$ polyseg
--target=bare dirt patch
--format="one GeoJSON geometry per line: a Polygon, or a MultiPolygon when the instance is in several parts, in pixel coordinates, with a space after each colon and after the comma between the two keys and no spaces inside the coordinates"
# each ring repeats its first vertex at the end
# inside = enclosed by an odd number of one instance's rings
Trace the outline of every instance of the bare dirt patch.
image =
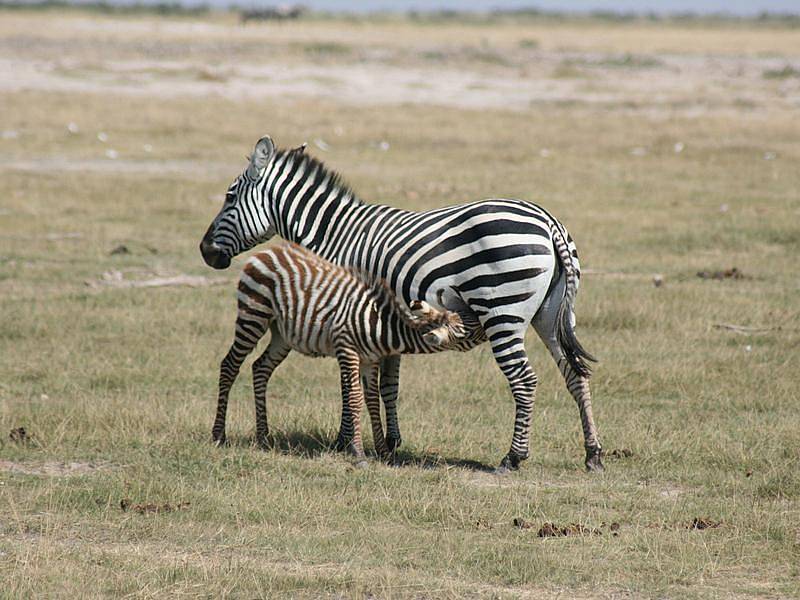
{"type": "Polygon", "coordinates": [[[146,288],[175,286],[202,287],[230,283],[230,279],[220,278],[211,278],[199,275],[191,275],[181,274],[173,276],[164,276],[133,280],[124,278],[124,274],[117,270],[111,270],[104,273],[98,280],[86,280],[85,284],[92,289],[111,288],[146,288]]]}

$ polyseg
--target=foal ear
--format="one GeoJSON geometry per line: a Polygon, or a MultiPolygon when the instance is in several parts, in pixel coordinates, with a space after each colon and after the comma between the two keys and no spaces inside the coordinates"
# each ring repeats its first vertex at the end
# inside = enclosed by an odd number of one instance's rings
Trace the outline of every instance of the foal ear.
{"type": "Polygon", "coordinates": [[[261,172],[268,164],[275,153],[275,146],[270,136],[266,135],[259,139],[255,146],[247,171],[248,176],[255,180],[261,172]]]}
{"type": "Polygon", "coordinates": [[[456,287],[451,286],[452,294],[451,293],[447,299],[444,296],[445,289],[438,289],[437,296],[439,304],[451,312],[457,312],[470,311],[471,309],[461,295],[460,291],[455,288],[456,287]]]}
{"type": "Polygon", "coordinates": [[[428,303],[422,300],[415,300],[410,303],[409,308],[413,316],[419,318],[423,318],[427,317],[431,314],[432,308],[428,303]]]}

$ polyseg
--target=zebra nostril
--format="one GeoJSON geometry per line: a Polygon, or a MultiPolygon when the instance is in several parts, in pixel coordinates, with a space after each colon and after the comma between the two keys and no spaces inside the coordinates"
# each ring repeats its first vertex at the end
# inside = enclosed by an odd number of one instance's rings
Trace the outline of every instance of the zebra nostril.
{"type": "Polygon", "coordinates": [[[209,243],[203,240],[200,245],[201,254],[207,265],[217,269],[225,269],[230,265],[231,259],[223,252],[221,248],[217,246],[213,243],[209,243]]]}

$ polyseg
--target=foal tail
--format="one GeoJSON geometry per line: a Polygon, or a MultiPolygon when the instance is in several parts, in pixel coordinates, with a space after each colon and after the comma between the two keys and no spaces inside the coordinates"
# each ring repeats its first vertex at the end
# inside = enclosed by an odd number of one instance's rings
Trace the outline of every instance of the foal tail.
{"type": "Polygon", "coordinates": [[[557,222],[553,219],[550,224],[551,235],[556,253],[556,257],[565,275],[566,285],[564,296],[559,306],[556,319],[556,330],[557,340],[568,362],[577,373],[586,378],[591,377],[591,367],[588,362],[597,362],[596,358],[583,348],[575,334],[573,321],[574,317],[574,305],[578,287],[578,278],[565,234],[557,222]]]}

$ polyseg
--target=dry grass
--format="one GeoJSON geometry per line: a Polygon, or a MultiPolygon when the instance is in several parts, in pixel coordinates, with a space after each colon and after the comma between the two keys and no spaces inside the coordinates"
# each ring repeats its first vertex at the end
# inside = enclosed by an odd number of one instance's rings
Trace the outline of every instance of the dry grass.
{"type": "MultiPolygon", "coordinates": [[[[800,304],[798,300],[799,124],[790,108],[794,79],[782,91],[758,69],[749,81],[756,104],[695,112],[663,105],[656,113],[618,105],[548,104],[511,111],[363,102],[356,106],[313,95],[238,100],[190,93],[167,97],[80,90],[2,91],[3,115],[0,151],[0,572],[4,596],[411,597],[794,597],[800,584],[800,479],[797,474],[800,421],[796,411],[800,304]],[[581,339],[602,358],[594,380],[596,416],[606,449],[630,449],[633,455],[609,458],[604,476],[584,475],[578,414],[539,342],[531,336],[528,347],[541,381],[534,421],[531,458],[519,473],[501,479],[485,471],[508,450],[513,404],[488,350],[404,360],[401,410],[404,466],[354,470],[347,459],[330,451],[340,414],[335,363],[292,356],[273,377],[268,398],[275,448],[267,453],[251,447],[254,420],[247,373],[232,393],[228,449],[210,445],[218,362],[230,343],[235,315],[233,288],[95,289],[84,284],[116,269],[129,278],[210,274],[196,245],[255,139],[267,131],[284,146],[311,140],[311,150],[341,171],[364,198],[419,209],[496,194],[538,200],[565,222],[576,239],[587,271],[577,305],[581,339]],[[539,539],[536,529],[546,522],[595,528],[617,521],[620,533],[539,539]],[[747,278],[706,281],[695,274],[737,266],[747,278]],[[182,508],[155,512],[122,510],[121,501],[137,504],[182,508]],[[713,327],[720,323],[771,329],[748,334],[713,327]],[[688,530],[695,517],[723,522],[718,528],[688,530]],[[314,139],[327,141],[328,153],[313,146],[314,139]],[[517,516],[536,526],[516,529],[517,516]],[[110,254],[122,243],[130,252],[110,254]]],[[[468,47],[467,34],[516,48],[520,39],[536,39],[556,65],[564,61],[555,42],[658,60],[692,40],[695,52],[773,52],[782,66],[797,60],[796,38],[772,30],[719,28],[710,37],[689,29],[601,25],[547,28],[381,25],[385,30],[326,22],[240,29],[213,19],[158,32],[177,49],[218,36],[246,45],[268,31],[271,43],[304,61],[292,43],[384,46],[422,54],[430,36],[468,47]]],[[[62,17],[55,12],[30,45],[30,53],[54,59],[53,48],[127,53],[125,27],[141,30],[149,20],[62,17]],[[123,30],[121,41],[99,41],[99,27],[111,23],[123,30]]],[[[10,48],[28,14],[3,15],[0,42],[10,48]]],[[[635,82],[649,67],[600,65],[598,86],[612,70],[635,82]]],[[[513,77],[509,67],[478,60],[473,69],[513,77]]],[[[439,47],[446,65],[472,63],[439,47]]],[[[222,72],[239,57],[220,59],[222,72]]],[[[339,52],[330,64],[353,59],[339,52]]]]}

